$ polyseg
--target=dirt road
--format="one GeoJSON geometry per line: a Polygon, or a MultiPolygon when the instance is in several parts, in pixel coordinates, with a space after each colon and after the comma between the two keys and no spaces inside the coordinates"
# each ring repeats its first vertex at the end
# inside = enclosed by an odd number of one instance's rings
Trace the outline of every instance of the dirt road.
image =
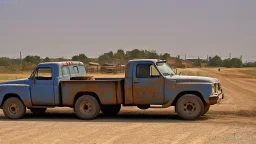
{"type": "MultiPolygon", "coordinates": [[[[151,109],[144,111],[134,107],[126,108],[122,108],[121,112],[116,117],[106,117],[101,114],[96,120],[90,121],[84,121],[77,119],[72,109],[62,108],[49,109],[45,115],[38,116],[32,115],[29,111],[23,120],[12,121],[6,118],[0,110],[0,144],[11,143],[84,143],[88,144],[93,143],[160,143],[210,143],[256,143],[256,79],[229,78],[216,73],[211,72],[221,80],[225,93],[225,99],[221,104],[212,106],[207,114],[196,121],[181,121],[174,113],[173,107],[165,109],[151,109]]],[[[210,71],[204,70],[202,71],[207,73],[210,71]]]]}

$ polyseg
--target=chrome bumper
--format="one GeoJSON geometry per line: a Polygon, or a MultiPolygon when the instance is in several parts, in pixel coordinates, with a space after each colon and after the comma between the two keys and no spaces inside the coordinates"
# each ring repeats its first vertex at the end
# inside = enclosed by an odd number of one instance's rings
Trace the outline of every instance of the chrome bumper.
{"type": "Polygon", "coordinates": [[[209,101],[210,105],[215,105],[213,104],[221,103],[222,99],[224,99],[224,94],[222,90],[220,93],[212,95],[209,97],[209,101]]]}

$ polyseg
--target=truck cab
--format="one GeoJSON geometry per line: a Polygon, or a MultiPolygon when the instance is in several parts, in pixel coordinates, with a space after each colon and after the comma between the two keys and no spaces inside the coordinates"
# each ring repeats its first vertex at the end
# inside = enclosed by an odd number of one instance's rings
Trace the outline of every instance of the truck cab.
{"type": "Polygon", "coordinates": [[[58,106],[60,103],[60,80],[71,80],[77,78],[86,77],[86,71],[83,63],[78,61],[66,61],[64,62],[47,62],[38,64],[37,66],[29,77],[24,79],[14,80],[4,82],[0,83],[0,100],[1,108],[3,108],[4,104],[9,98],[16,99],[16,101],[20,100],[25,106],[31,110],[36,112],[41,110],[46,111],[46,106],[51,107],[58,106]]]}
{"type": "Polygon", "coordinates": [[[26,85],[27,83],[30,87],[30,91],[32,99],[32,105],[39,106],[54,106],[59,104],[60,93],[59,92],[60,86],[59,84],[61,80],[69,80],[75,77],[87,76],[86,75],[86,73],[85,68],[83,63],[79,62],[52,62],[50,63],[45,63],[39,64],[28,79],[26,85]]]}

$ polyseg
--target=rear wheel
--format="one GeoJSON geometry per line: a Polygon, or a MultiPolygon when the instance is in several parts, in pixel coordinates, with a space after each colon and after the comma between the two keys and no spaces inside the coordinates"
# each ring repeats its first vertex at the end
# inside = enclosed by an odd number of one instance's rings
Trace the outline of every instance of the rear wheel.
{"type": "Polygon", "coordinates": [[[192,120],[196,119],[202,115],[204,111],[204,105],[202,101],[198,96],[192,94],[188,94],[179,98],[179,100],[177,102],[175,107],[176,111],[177,112],[179,117],[186,120],[192,120]]]}
{"type": "Polygon", "coordinates": [[[22,118],[25,114],[26,112],[26,108],[22,101],[18,98],[16,97],[12,97],[10,98],[9,98],[4,102],[3,107],[3,111],[5,116],[11,119],[18,119],[22,118]]]}
{"type": "Polygon", "coordinates": [[[206,114],[209,110],[210,106],[210,104],[204,104],[204,111],[202,115],[202,116],[206,114]]]}
{"type": "Polygon", "coordinates": [[[100,105],[97,99],[92,96],[88,95],[84,95],[84,96],[79,97],[75,103],[74,109],[76,114],[78,118],[85,120],[91,120],[97,117],[100,111],[100,105]]]}
{"type": "Polygon", "coordinates": [[[47,108],[30,108],[30,111],[34,114],[42,114],[46,112],[47,108]]]}
{"type": "Polygon", "coordinates": [[[102,105],[101,107],[101,111],[106,115],[111,116],[118,114],[121,108],[121,105],[102,105]]]}

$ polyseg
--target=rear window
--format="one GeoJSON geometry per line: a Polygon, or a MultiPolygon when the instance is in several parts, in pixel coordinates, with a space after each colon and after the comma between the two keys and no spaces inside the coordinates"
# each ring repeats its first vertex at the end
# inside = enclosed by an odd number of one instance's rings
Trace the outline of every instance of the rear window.
{"type": "Polygon", "coordinates": [[[79,70],[77,66],[72,67],[74,68],[74,71],[75,73],[79,73],[79,70]]]}
{"type": "Polygon", "coordinates": [[[64,66],[61,68],[62,74],[63,76],[78,75],[86,75],[85,67],[80,65],[70,65],[68,66],[64,66]]]}
{"type": "Polygon", "coordinates": [[[69,65],[70,74],[78,74],[79,72],[79,70],[77,66],[71,65],[70,67],[69,65]]]}
{"type": "Polygon", "coordinates": [[[78,66],[79,72],[81,75],[86,75],[85,66],[78,66]]]}

